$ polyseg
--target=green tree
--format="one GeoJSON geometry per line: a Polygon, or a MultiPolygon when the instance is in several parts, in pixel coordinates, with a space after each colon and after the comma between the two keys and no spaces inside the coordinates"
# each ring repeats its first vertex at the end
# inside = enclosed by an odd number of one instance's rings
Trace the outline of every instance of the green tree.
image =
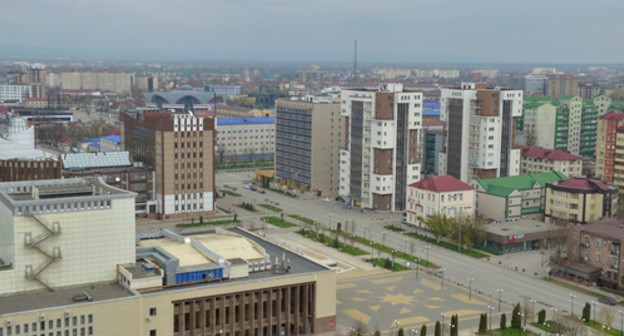
{"type": "Polygon", "coordinates": [[[539,311],[538,316],[538,323],[543,324],[545,323],[546,317],[546,311],[543,309],[539,311]]]}
{"type": "Polygon", "coordinates": [[[517,305],[513,308],[511,320],[511,328],[521,329],[522,327],[521,307],[519,303],[517,303],[517,305]]]}
{"type": "Polygon", "coordinates": [[[501,316],[500,321],[500,329],[502,330],[506,329],[506,315],[504,312],[501,316]]]}
{"type": "Polygon", "coordinates": [[[451,321],[450,336],[458,336],[458,316],[456,315],[452,315],[451,317],[451,321]]]}
{"type": "Polygon", "coordinates": [[[404,329],[402,328],[401,327],[398,331],[398,336],[404,336],[404,329]]]}
{"type": "Polygon", "coordinates": [[[434,329],[434,336],[441,336],[441,326],[440,321],[436,321],[434,329]]]}
{"type": "Polygon", "coordinates": [[[480,314],[480,317],[478,331],[479,334],[483,334],[487,332],[487,314],[483,313],[484,314],[480,314]]]}
{"type": "Polygon", "coordinates": [[[435,238],[438,243],[441,238],[447,236],[451,228],[453,222],[453,218],[451,218],[445,215],[439,214],[435,214],[430,217],[422,220],[423,224],[431,231],[435,238]]]}
{"type": "Polygon", "coordinates": [[[585,321],[590,321],[591,319],[591,307],[590,303],[586,302],[582,312],[582,319],[585,321]]]}
{"type": "Polygon", "coordinates": [[[420,335],[422,336],[426,336],[427,334],[427,327],[424,323],[421,328],[420,335]]]}

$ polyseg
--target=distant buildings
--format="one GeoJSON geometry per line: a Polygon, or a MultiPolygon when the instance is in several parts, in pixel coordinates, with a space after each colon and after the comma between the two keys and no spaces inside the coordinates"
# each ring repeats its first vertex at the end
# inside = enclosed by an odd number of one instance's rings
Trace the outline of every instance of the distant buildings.
{"type": "Polygon", "coordinates": [[[340,187],[339,194],[354,200],[355,205],[365,208],[386,211],[395,211],[405,209],[407,186],[420,180],[422,157],[422,93],[403,90],[402,84],[383,84],[376,90],[342,90],[342,98],[341,113],[343,120],[342,140],[340,155],[340,187]]]}
{"type": "Polygon", "coordinates": [[[563,227],[535,220],[513,218],[515,219],[497,220],[487,225],[486,229],[485,246],[489,249],[496,251],[502,254],[527,251],[538,250],[553,246],[555,241],[559,241],[566,238],[566,231],[563,227]]]}
{"type": "Polygon", "coordinates": [[[552,182],[546,185],[545,221],[551,223],[565,223],[584,224],[603,217],[614,217],[617,211],[619,195],[617,187],[609,185],[598,179],[577,176],[566,180],[552,182]]]}
{"type": "Polygon", "coordinates": [[[556,74],[547,74],[548,79],[546,95],[552,97],[553,99],[557,99],[561,96],[571,96],[578,95],[578,78],[574,76],[565,74],[558,73],[556,74]]]}
{"type": "Polygon", "coordinates": [[[546,95],[547,89],[548,78],[546,75],[536,74],[529,74],[525,76],[524,87],[524,92],[525,96],[542,96],[546,95]]]}
{"type": "Polygon", "coordinates": [[[31,85],[0,85],[0,103],[7,103],[20,104],[27,98],[33,96],[33,89],[31,85]]]}
{"type": "Polygon", "coordinates": [[[452,89],[442,89],[441,98],[441,120],[445,122],[446,128],[445,144],[440,156],[438,174],[443,175],[451,175],[465,182],[469,181],[475,178],[488,178],[518,175],[520,170],[520,149],[514,149],[516,126],[517,119],[522,116],[522,90],[512,90],[487,89],[484,84],[462,83],[461,87],[452,89]]]}
{"type": "Polygon", "coordinates": [[[338,194],[339,186],[339,166],[341,137],[344,131],[341,127],[341,120],[340,103],[331,99],[310,97],[306,100],[282,99],[276,100],[275,168],[277,180],[282,183],[333,196],[338,194]]]}
{"type": "Polygon", "coordinates": [[[197,110],[213,110],[216,97],[214,92],[208,92],[196,90],[189,86],[182,86],[179,90],[165,91],[148,92],[144,94],[148,107],[171,110],[172,109],[178,112],[192,111],[197,112],[197,110]]]}
{"type": "Polygon", "coordinates": [[[257,118],[217,118],[216,137],[216,147],[217,162],[221,164],[243,162],[268,161],[273,161],[275,149],[275,118],[271,117],[261,117],[257,118]]]}
{"type": "Polygon", "coordinates": [[[521,152],[521,174],[528,174],[555,171],[558,171],[563,173],[570,177],[582,175],[582,171],[583,161],[581,157],[569,153],[565,151],[549,149],[541,147],[529,146],[520,146],[521,152]]]}
{"type": "Polygon", "coordinates": [[[518,218],[529,219],[533,219],[541,221],[544,219],[545,197],[545,190],[546,184],[567,179],[567,176],[559,172],[552,172],[484,179],[476,179],[470,183],[477,192],[476,199],[476,204],[477,214],[495,220],[500,220],[518,218]]]}
{"type": "Polygon", "coordinates": [[[197,117],[188,113],[156,112],[141,112],[129,111],[120,113],[121,135],[122,149],[129,151],[135,160],[143,162],[154,168],[156,176],[156,199],[158,203],[157,213],[162,217],[179,216],[190,214],[200,215],[214,211],[215,193],[214,169],[215,125],[214,119],[197,117]]]}
{"type": "MultiPolygon", "coordinates": [[[[611,184],[615,182],[616,166],[616,162],[624,164],[624,160],[616,159],[616,152],[619,152],[617,141],[618,129],[624,125],[624,112],[610,112],[598,118],[595,155],[595,175],[603,180],[607,183],[611,184]]],[[[624,178],[624,173],[616,172],[624,178]]],[[[621,185],[624,186],[624,181],[623,179],[621,185]]],[[[622,146],[624,142],[619,145],[622,146]]]]}
{"type": "Polygon", "coordinates": [[[72,91],[81,90],[114,92],[126,94],[130,94],[135,86],[135,76],[133,73],[117,71],[66,71],[47,76],[47,86],[60,88],[63,91],[72,91]]]}
{"type": "Polygon", "coordinates": [[[474,217],[475,211],[475,190],[469,185],[449,175],[443,176],[433,176],[411,184],[408,187],[406,218],[407,225],[422,226],[421,221],[437,214],[451,217],[460,216],[474,217]]]}

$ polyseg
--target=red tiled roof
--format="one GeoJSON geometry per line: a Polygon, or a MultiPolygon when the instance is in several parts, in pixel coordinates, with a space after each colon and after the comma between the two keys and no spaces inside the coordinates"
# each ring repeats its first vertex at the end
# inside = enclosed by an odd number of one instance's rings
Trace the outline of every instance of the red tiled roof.
{"type": "Polygon", "coordinates": [[[422,122],[422,126],[425,127],[444,126],[444,121],[432,119],[423,119],[422,122]]]}
{"type": "Polygon", "coordinates": [[[569,161],[580,160],[581,157],[572,154],[566,151],[551,149],[544,148],[535,146],[520,146],[522,151],[522,155],[525,156],[536,158],[546,159],[558,161],[569,161]]]}
{"type": "Polygon", "coordinates": [[[619,121],[624,120],[624,114],[623,112],[611,111],[598,118],[601,120],[619,121]]]}
{"type": "Polygon", "coordinates": [[[572,177],[572,178],[554,183],[556,186],[560,187],[572,189],[581,189],[598,190],[602,190],[607,191],[612,190],[606,183],[601,180],[595,178],[581,177],[572,177]]]}
{"type": "Polygon", "coordinates": [[[444,175],[442,176],[434,176],[420,181],[415,183],[410,184],[410,187],[437,192],[446,192],[455,191],[472,190],[473,188],[469,185],[459,180],[452,176],[448,175],[444,175]]]}

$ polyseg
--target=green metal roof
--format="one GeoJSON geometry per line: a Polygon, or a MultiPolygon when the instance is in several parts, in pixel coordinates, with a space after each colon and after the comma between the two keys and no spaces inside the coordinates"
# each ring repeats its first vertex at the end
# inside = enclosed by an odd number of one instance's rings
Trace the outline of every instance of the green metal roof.
{"type": "Polygon", "coordinates": [[[492,194],[498,196],[505,197],[516,190],[521,190],[532,189],[535,184],[538,182],[543,189],[547,183],[569,179],[566,175],[557,171],[551,171],[551,172],[522,175],[496,178],[480,179],[475,180],[488,194],[492,194]]]}

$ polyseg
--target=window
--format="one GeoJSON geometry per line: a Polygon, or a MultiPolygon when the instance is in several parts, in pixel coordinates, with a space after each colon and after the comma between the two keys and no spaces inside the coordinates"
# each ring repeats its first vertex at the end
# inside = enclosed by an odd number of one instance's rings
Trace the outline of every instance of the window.
{"type": "Polygon", "coordinates": [[[157,336],[157,331],[153,329],[151,330],[150,331],[150,336],[157,336]]]}
{"type": "Polygon", "coordinates": [[[155,307],[153,307],[149,309],[149,316],[156,316],[157,314],[157,308],[155,307]]]}

